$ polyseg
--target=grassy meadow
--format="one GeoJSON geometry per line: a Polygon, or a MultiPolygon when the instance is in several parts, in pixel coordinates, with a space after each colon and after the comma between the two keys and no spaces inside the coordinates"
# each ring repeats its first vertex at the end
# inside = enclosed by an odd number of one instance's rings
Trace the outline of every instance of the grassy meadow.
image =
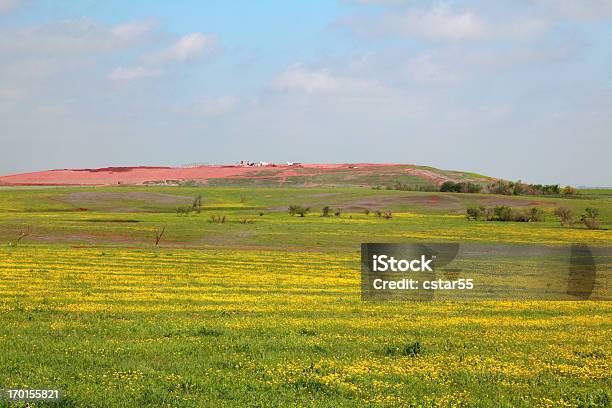
{"type": "MultiPolygon", "coordinates": [[[[63,400],[50,406],[75,407],[288,407],[398,407],[604,407],[612,405],[612,301],[497,301],[365,302],[360,300],[360,243],[365,242],[454,242],[484,244],[559,246],[577,243],[608,250],[612,245],[612,191],[590,190],[573,199],[376,190],[353,188],[131,187],[25,188],[0,188],[0,388],[61,388],[63,400]],[[544,208],[545,221],[531,223],[466,221],[465,208],[478,205],[544,208]],[[587,207],[598,208],[603,230],[560,226],[552,210],[560,205],[572,209],[577,216],[587,207]],[[177,214],[176,208],[189,206],[201,194],[202,213],[177,214]],[[312,208],[305,217],[290,216],[285,209],[293,204],[312,208]],[[322,207],[343,208],[340,216],[321,217],[322,207]],[[392,219],[376,217],[375,210],[392,210],[392,219]],[[211,216],[226,217],[225,223],[210,222],[211,216]],[[164,230],[158,246],[154,240],[164,230]]],[[[512,280],[512,269],[500,259],[497,272],[512,280]]],[[[604,277],[610,277],[610,262],[598,265],[604,277]]]]}

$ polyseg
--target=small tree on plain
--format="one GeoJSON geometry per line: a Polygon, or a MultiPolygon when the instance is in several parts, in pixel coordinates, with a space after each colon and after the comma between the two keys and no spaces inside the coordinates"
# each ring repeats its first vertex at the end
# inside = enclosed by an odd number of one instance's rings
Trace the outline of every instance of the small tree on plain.
{"type": "Polygon", "coordinates": [[[31,228],[29,227],[22,227],[24,228],[20,228],[20,229],[14,243],[10,243],[11,246],[16,246],[20,244],[23,239],[31,235],[31,228]]]}
{"type": "Polygon", "coordinates": [[[559,207],[555,209],[554,214],[559,218],[561,226],[569,226],[573,225],[574,221],[572,212],[569,208],[559,207]]]}
{"type": "Polygon", "coordinates": [[[568,185],[564,187],[562,191],[562,194],[566,196],[570,196],[575,195],[577,191],[574,187],[568,185]]]}
{"type": "Polygon", "coordinates": [[[293,205],[289,206],[288,211],[291,216],[299,215],[301,217],[305,217],[305,216],[310,210],[310,208],[297,205],[293,205]]]}
{"type": "Polygon", "coordinates": [[[599,211],[595,208],[589,207],[585,209],[585,213],[581,215],[581,222],[589,229],[595,230],[600,228],[600,223],[598,219],[597,219],[599,215],[599,211]]]}
{"type": "Polygon", "coordinates": [[[166,228],[164,225],[162,228],[155,231],[155,246],[158,246],[165,232],[166,228]]]}
{"type": "Polygon", "coordinates": [[[194,200],[192,204],[192,209],[198,213],[200,213],[202,208],[202,197],[203,196],[199,195],[194,200]]]}

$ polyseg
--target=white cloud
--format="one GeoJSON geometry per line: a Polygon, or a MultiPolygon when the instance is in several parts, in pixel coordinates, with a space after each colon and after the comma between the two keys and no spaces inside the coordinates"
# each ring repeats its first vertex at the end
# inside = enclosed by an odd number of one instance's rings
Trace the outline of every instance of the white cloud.
{"type": "Polygon", "coordinates": [[[142,67],[116,67],[107,77],[112,80],[130,80],[146,78],[158,77],[162,75],[164,72],[158,69],[154,69],[142,67]]]}
{"type": "Polygon", "coordinates": [[[608,19],[612,18],[612,0],[531,0],[536,4],[545,7],[549,13],[562,18],[570,20],[591,20],[608,19]]]}
{"type": "Polygon", "coordinates": [[[225,95],[227,96],[213,97],[208,97],[204,98],[197,103],[194,110],[196,115],[199,115],[207,117],[213,117],[220,116],[234,109],[238,105],[239,99],[233,96],[225,95]]]}
{"type": "Polygon", "coordinates": [[[429,51],[420,54],[412,58],[405,64],[403,72],[405,77],[414,82],[421,85],[433,86],[442,85],[452,85],[457,83],[465,78],[458,71],[449,60],[449,55],[441,55],[440,52],[429,51]]]}
{"type": "Polygon", "coordinates": [[[59,23],[15,29],[6,29],[0,32],[0,52],[4,54],[33,56],[34,55],[48,55],[54,57],[93,54],[128,48],[135,45],[150,27],[151,22],[133,22],[110,28],[86,18],[74,20],[69,20],[59,23]]]}
{"type": "Polygon", "coordinates": [[[310,94],[321,93],[361,93],[374,91],[380,88],[376,82],[362,79],[341,77],[332,75],[329,70],[325,69],[313,70],[307,70],[303,66],[296,64],[288,68],[275,82],[275,86],[280,89],[291,91],[297,91],[310,94]]]}
{"type": "Polygon", "coordinates": [[[409,12],[403,15],[394,16],[390,16],[388,23],[390,23],[392,28],[405,35],[435,40],[467,40],[481,37],[487,33],[485,22],[472,11],[454,12],[447,4],[440,4],[426,11],[409,12]]]}
{"type": "Polygon", "coordinates": [[[145,59],[150,62],[155,63],[176,62],[183,63],[211,53],[217,48],[217,40],[215,36],[209,36],[199,32],[195,32],[184,36],[171,46],[152,55],[145,59]]]}
{"type": "Polygon", "coordinates": [[[13,11],[26,2],[23,0],[0,0],[0,15],[9,13],[13,11]]]}
{"type": "Polygon", "coordinates": [[[152,18],[148,20],[140,21],[132,21],[120,24],[112,28],[111,31],[115,36],[121,39],[127,40],[131,40],[138,39],[148,33],[154,28],[156,24],[152,18]]]}
{"type": "Polygon", "coordinates": [[[503,37],[517,39],[531,39],[549,30],[551,26],[551,21],[544,18],[531,17],[523,16],[511,21],[495,25],[497,33],[503,37]]]}

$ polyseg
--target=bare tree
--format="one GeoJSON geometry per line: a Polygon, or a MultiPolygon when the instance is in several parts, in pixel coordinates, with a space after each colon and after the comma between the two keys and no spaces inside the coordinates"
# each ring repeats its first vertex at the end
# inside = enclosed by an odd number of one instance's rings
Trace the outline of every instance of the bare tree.
{"type": "Polygon", "coordinates": [[[166,227],[164,225],[161,230],[157,230],[155,233],[156,237],[155,242],[155,246],[158,246],[165,232],[166,227]]]}
{"type": "Polygon", "coordinates": [[[14,244],[16,246],[25,238],[31,235],[31,228],[29,227],[24,227],[20,229],[14,244]]]}
{"type": "Polygon", "coordinates": [[[198,213],[202,212],[201,211],[202,205],[202,197],[203,196],[199,195],[194,200],[192,204],[192,209],[198,213]]]}

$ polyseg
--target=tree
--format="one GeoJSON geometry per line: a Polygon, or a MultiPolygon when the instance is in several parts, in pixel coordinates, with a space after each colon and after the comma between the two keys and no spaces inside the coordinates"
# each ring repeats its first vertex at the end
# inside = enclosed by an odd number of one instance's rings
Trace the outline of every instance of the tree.
{"type": "Polygon", "coordinates": [[[20,229],[14,243],[10,243],[9,245],[12,246],[16,246],[25,238],[31,235],[31,228],[29,227],[22,227],[24,228],[20,228],[20,229]]]}
{"type": "Polygon", "coordinates": [[[577,191],[574,187],[568,185],[563,188],[562,193],[563,195],[567,196],[571,195],[575,195],[577,191]]]}
{"type": "Polygon", "coordinates": [[[291,216],[299,215],[300,217],[304,217],[310,210],[310,208],[297,205],[293,205],[289,206],[288,211],[291,216]]]}
{"type": "Polygon", "coordinates": [[[559,218],[561,226],[571,226],[574,222],[572,211],[570,209],[562,207],[559,207],[555,209],[554,214],[559,218]]]}
{"type": "Polygon", "coordinates": [[[496,221],[511,221],[513,217],[512,210],[510,207],[506,206],[497,206],[493,208],[494,214],[494,216],[496,221]]]}
{"type": "Polygon", "coordinates": [[[166,227],[164,226],[160,231],[159,229],[155,231],[155,246],[158,246],[165,232],[166,227]]]}
{"type": "Polygon", "coordinates": [[[595,230],[600,228],[600,223],[598,219],[597,219],[599,215],[599,211],[595,208],[587,207],[584,212],[581,216],[581,222],[589,229],[595,230]]]}
{"type": "Polygon", "coordinates": [[[473,220],[478,220],[484,215],[485,209],[485,208],[481,206],[479,207],[470,207],[466,209],[466,217],[468,220],[472,219],[473,220]]]}
{"type": "Polygon", "coordinates": [[[200,195],[198,195],[194,200],[192,204],[192,209],[198,213],[202,212],[201,211],[202,203],[202,196],[200,195]]]}
{"type": "Polygon", "coordinates": [[[440,188],[440,192],[461,192],[461,184],[450,181],[447,181],[442,184],[440,188]]]}

